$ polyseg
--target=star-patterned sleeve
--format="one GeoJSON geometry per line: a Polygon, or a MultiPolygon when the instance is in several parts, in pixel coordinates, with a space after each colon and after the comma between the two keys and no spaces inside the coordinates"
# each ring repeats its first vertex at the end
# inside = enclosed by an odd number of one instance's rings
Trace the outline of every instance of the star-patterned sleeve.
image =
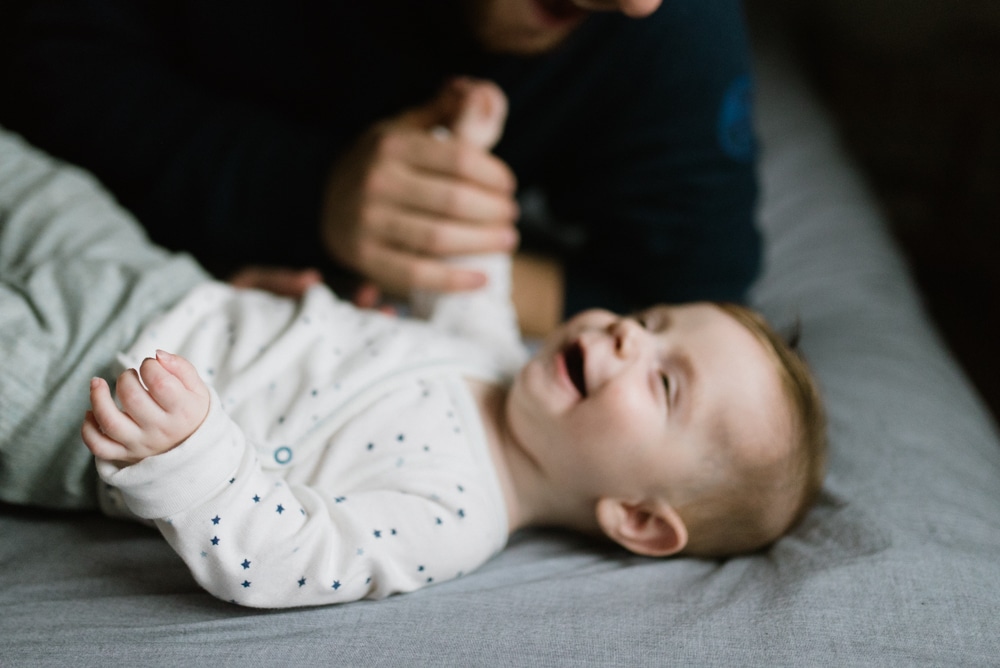
{"type": "Polygon", "coordinates": [[[480,271],[487,275],[488,283],[479,290],[451,293],[416,292],[410,297],[414,314],[427,320],[433,325],[448,333],[481,343],[494,354],[496,360],[505,371],[514,372],[527,360],[527,352],[520,335],[516,313],[511,298],[511,257],[507,254],[484,254],[458,257],[450,260],[452,264],[480,271]]]}
{"type": "Polygon", "coordinates": [[[265,470],[241,429],[225,414],[213,390],[210,414],[194,435],[173,450],[122,469],[109,462],[97,462],[102,479],[119,490],[132,513],[152,520],[176,552],[182,557],[201,586],[220,599],[252,607],[274,608],[332,604],[405,592],[462,575],[488,559],[498,547],[469,531],[465,505],[452,499],[469,500],[468,489],[453,490],[453,497],[376,485],[351,490],[344,495],[286,481],[276,472],[265,470]],[[455,549],[456,545],[471,545],[470,550],[455,549]]]}

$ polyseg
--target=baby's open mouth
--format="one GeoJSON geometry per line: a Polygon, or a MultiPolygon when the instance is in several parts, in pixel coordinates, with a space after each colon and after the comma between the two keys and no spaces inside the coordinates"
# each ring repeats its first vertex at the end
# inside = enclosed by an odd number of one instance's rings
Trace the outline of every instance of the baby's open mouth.
{"type": "Polygon", "coordinates": [[[586,398],[587,392],[584,365],[584,353],[582,348],[578,341],[574,341],[567,346],[563,351],[564,359],[568,375],[571,381],[582,397],[586,398]]]}

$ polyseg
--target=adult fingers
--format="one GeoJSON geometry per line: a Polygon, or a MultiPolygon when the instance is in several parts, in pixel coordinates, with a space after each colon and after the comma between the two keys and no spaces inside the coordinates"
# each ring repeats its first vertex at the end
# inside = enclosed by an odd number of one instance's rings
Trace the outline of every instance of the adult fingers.
{"type": "Polygon", "coordinates": [[[379,238],[385,243],[420,254],[438,257],[451,255],[502,252],[512,252],[518,245],[519,235],[515,227],[504,223],[474,225],[452,220],[442,220],[417,212],[409,211],[386,205],[372,204],[366,213],[366,232],[379,238]]]}
{"type": "Polygon", "coordinates": [[[377,284],[371,281],[364,281],[355,291],[351,300],[356,307],[364,309],[374,309],[382,302],[382,290],[377,284]]]}
{"type": "Polygon", "coordinates": [[[490,222],[503,221],[511,224],[519,215],[517,204],[512,196],[480,187],[474,184],[430,172],[411,169],[400,163],[393,163],[386,166],[384,174],[372,182],[369,189],[376,199],[441,217],[472,222],[490,222]]]}
{"type": "Polygon", "coordinates": [[[230,284],[239,288],[250,288],[264,290],[278,295],[299,298],[312,286],[322,282],[323,278],[319,271],[315,269],[298,269],[282,267],[248,266],[241,269],[231,276],[229,280],[230,284]]]}
{"type": "Polygon", "coordinates": [[[369,277],[381,286],[388,292],[401,295],[408,294],[415,289],[429,290],[441,292],[452,292],[476,289],[485,285],[487,277],[481,272],[450,265],[443,261],[410,253],[393,248],[376,240],[369,240],[361,244],[361,263],[369,277]]]}
{"type": "Polygon", "coordinates": [[[352,303],[358,308],[375,310],[386,315],[394,316],[398,316],[398,310],[392,303],[383,301],[383,296],[381,288],[373,282],[369,281],[365,281],[355,290],[351,298],[352,303]]]}
{"type": "Polygon", "coordinates": [[[498,142],[503,131],[508,111],[507,98],[499,87],[491,81],[466,79],[458,83],[461,99],[458,109],[450,124],[451,131],[461,139],[481,148],[490,149],[498,142]]]}
{"type": "Polygon", "coordinates": [[[397,160],[418,169],[461,180],[500,194],[511,195],[515,192],[517,183],[514,173],[506,163],[489,151],[458,138],[440,138],[427,131],[411,132],[388,133],[381,138],[379,149],[382,159],[397,160]]]}

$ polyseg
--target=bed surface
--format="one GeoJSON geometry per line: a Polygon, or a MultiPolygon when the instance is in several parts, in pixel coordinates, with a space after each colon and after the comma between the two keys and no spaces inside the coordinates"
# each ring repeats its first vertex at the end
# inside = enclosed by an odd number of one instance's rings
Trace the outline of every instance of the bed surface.
{"type": "Polygon", "coordinates": [[[567,535],[529,532],[514,537],[506,551],[474,574],[405,596],[333,607],[272,612],[243,609],[216,600],[201,590],[161,537],[149,529],[89,515],[53,514],[0,506],[0,666],[177,665],[701,665],[995,665],[1000,655],[1000,442],[990,417],[929,325],[903,263],[855,169],[839,148],[831,124],[780,51],[758,48],[758,123],[764,149],[761,224],[767,239],[766,271],[754,290],[756,304],[779,326],[801,319],[803,346],[827,398],[831,446],[829,474],[820,503],[797,530],[765,553],[722,561],[644,559],[567,535]]]}

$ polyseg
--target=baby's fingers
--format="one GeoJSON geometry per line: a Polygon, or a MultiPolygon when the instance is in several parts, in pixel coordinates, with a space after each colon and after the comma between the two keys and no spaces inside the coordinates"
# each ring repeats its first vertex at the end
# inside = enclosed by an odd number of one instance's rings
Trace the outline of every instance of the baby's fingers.
{"type": "Polygon", "coordinates": [[[90,397],[95,425],[104,435],[116,442],[130,442],[141,436],[141,430],[131,417],[119,409],[111,395],[107,382],[99,378],[93,378],[90,384],[90,397]]]}
{"type": "Polygon", "coordinates": [[[142,376],[148,387],[151,395],[169,417],[171,424],[167,431],[176,435],[178,424],[187,425],[191,430],[182,429],[184,438],[201,423],[208,411],[210,400],[210,392],[192,364],[182,357],[161,351],[157,351],[155,359],[146,359],[141,366],[142,376]]]}
{"type": "Polygon", "coordinates": [[[110,461],[130,462],[132,458],[131,453],[125,446],[110,438],[101,430],[92,411],[87,411],[81,430],[81,437],[87,447],[95,457],[110,461]]]}
{"type": "MultiPolygon", "coordinates": [[[[183,411],[187,405],[191,393],[180,379],[160,361],[159,354],[157,358],[146,358],[139,367],[139,373],[145,386],[148,390],[149,395],[162,411],[169,415],[173,415],[183,411]]],[[[137,420],[142,424],[142,420],[137,420]]]]}
{"type": "Polygon", "coordinates": [[[122,410],[142,431],[157,427],[165,421],[167,413],[151,395],[146,386],[147,380],[144,374],[140,380],[140,373],[135,369],[127,369],[117,379],[115,393],[122,410]]]}
{"type": "Polygon", "coordinates": [[[207,397],[209,393],[206,385],[199,375],[195,367],[188,360],[181,356],[157,349],[156,360],[162,364],[164,368],[176,377],[187,389],[196,394],[207,397]]]}

